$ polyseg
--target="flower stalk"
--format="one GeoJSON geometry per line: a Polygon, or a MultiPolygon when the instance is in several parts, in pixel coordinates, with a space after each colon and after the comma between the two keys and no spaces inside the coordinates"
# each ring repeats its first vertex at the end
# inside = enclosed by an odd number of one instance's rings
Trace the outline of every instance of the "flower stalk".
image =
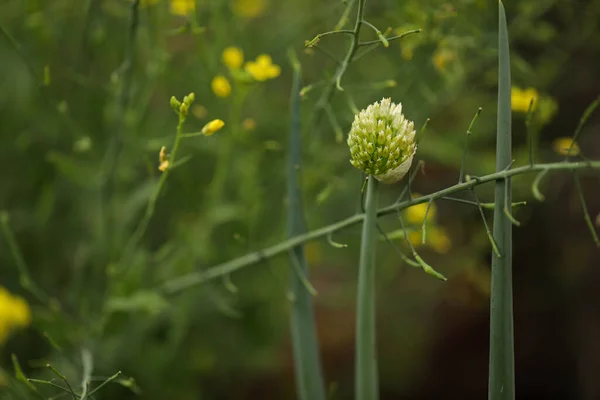
{"type": "Polygon", "coordinates": [[[376,228],[378,200],[378,180],[369,175],[366,189],[365,208],[365,213],[362,232],[359,266],[356,331],[355,394],[357,400],[375,400],[379,398],[376,339],[376,320],[375,269],[377,232],[376,228]]]}

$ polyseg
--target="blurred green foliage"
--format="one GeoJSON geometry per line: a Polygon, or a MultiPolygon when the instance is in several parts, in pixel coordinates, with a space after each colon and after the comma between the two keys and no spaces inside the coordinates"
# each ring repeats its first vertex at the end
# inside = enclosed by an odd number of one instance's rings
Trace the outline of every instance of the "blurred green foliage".
{"type": "MultiPolygon", "coordinates": [[[[101,398],[131,398],[131,389],[148,399],[206,399],[293,398],[293,379],[288,329],[287,260],[282,256],[232,275],[237,293],[218,279],[167,299],[155,289],[167,280],[259,249],[285,238],[285,168],[291,71],[286,52],[291,47],[299,54],[305,85],[316,85],[303,95],[303,188],[309,230],[356,213],[362,178],[348,163],[348,149],[335,130],[346,133],[353,118],[352,103],[359,109],[386,95],[403,103],[404,112],[418,126],[431,119],[416,157],[427,163],[414,185],[425,194],[457,180],[466,128],[478,107],[484,108],[471,137],[465,172],[478,175],[493,171],[497,63],[496,2],[487,0],[367,1],[366,18],[383,31],[389,27],[395,35],[419,27],[423,32],[377,49],[351,65],[343,79],[344,93],[337,92],[331,102],[335,123],[323,117],[310,126],[322,82],[334,73],[337,58],[342,58],[347,38],[340,34],[322,38],[317,48],[304,49],[303,42],[337,25],[346,8],[343,1],[199,0],[189,16],[174,15],[167,0],[141,2],[134,31],[131,27],[132,0],[40,1],[4,0],[0,6],[0,150],[2,159],[0,201],[33,279],[61,308],[35,298],[20,287],[13,251],[0,240],[0,285],[28,298],[34,318],[30,329],[17,332],[0,347],[0,399],[29,398],[26,386],[15,381],[10,355],[16,353],[26,376],[51,380],[52,372],[42,367],[49,362],[75,385],[83,378],[82,352],[92,354],[93,376],[101,380],[121,370],[126,377],[98,392],[101,398]],[[225,120],[225,128],[213,136],[184,140],[178,158],[187,160],[172,170],[144,238],[131,252],[125,247],[141,217],[158,178],[158,151],[173,142],[178,119],[169,106],[170,96],[182,97],[191,91],[197,98],[183,131],[196,132],[214,117],[225,120]],[[267,53],[282,70],[276,79],[248,84],[232,76],[222,61],[222,51],[231,45],[242,48],[247,61],[267,53]],[[233,88],[229,97],[218,97],[210,89],[215,75],[228,76],[233,88]]],[[[440,283],[402,267],[393,249],[381,245],[380,267],[382,338],[381,370],[382,396],[404,393],[424,377],[431,340],[432,315],[443,295],[479,308],[487,308],[489,245],[475,207],[439,204],[436,222],[450,233],[451,249],[446,254],[424,251],[428,261],[452,280],[468,283],[469,290],[451,289],[440,295],[440,283]]],[[[549,145],[553,138],[570,135],[585,104],[598,92],[600,1],[530,0],[507,3],[514,86],[536,88],[541,98],[534,122],[537,159],[556,160],[549,145]]],[[[359,230],[351,230],[334,239],[349,245],[341,250],[319,241],[306,246],[314,284],[319,293],[315,300],[327,381],[335,387],[336,398],[351,398],[353,302],[359,230]]],[[[527,161],[524,115],[515,113],[513,133],[517,163],[527,161]]],[[[529,177],[514,181],[514,200],[530,200],[529,177]]],[[[396,185],[383,190],[381,204],[393,202],[401,189],[396,185]]],[[[490,200],[492,185],[478,190],[483,202],[490,200]]],[[[527,208],[516,213],[525,224],[533,213],[527,208]]],[[[398,230],[396,219],[382,221],[386,230],[398,230]]],[[[364,38],[375,40],[374,33],[364,30],[364,38]]],[[[57,393],[40,386],[44,394],[57,393]]]]}

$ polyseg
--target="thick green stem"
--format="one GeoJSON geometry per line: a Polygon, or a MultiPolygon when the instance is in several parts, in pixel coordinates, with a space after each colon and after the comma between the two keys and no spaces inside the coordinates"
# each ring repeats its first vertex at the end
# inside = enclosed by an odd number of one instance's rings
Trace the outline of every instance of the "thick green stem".
{"type": "MultiPolygon", "coordinates": [[[[293,297],[290,322],[293,346],[296,387],[299,400],[325,400],[325,390],[322,375],[318,341],[315,322],[311,289],[308,282],[308,267],[305,257],[304,246],[300,244],[289,251],[291,265],[290,280],[290,285],[293,297]]],[[[290,53],[294,74],[291,98],[291,119],[288,164],[288,197],[289,201],[288,216],[288,237],[306,233],[307,229],[304,219],[302,201],[302,195],[300,182],[301,160],[300,93],[301,70],[300,65],[294,53],[290,53]]]]}
{"type": "MultiPolygon", "coordinates": [[[[504,207],[510,207],[512,194],[511,182],[510,178],[496,180],[493,235],[501,257],[492,252],[491,298],[490,305],[490,342],[488,399],[493,400],[510,400],[515,398],[514,375],[513,301],[512,290],[512,224],[509,218],[510,211],[504,207]]],[[[496,172],[505,170],[512,161],[511,148],[511,91],[508,37],[504,7],[499,1],[499,75],[496,158],[496,172]]]]}
{"type": "Polygon", "coordinates": [[[372,175],[368,179],[365,207],[365,216],[363,225],[359,269],[357,307],[356,342],[356,375],[355,379],[356,391],[355,395],[357,400],[377,400],[379,396],[376,339],[375,284],[375,268],[377,233],[376,228],[378,200],[378,182],[372,175]]]}

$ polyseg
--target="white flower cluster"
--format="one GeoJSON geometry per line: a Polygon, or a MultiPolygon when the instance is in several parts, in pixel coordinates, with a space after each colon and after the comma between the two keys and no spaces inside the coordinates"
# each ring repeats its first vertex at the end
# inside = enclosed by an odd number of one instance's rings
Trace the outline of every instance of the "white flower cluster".
{"type": "Polygon", "coordinates": [[[380,101],[370,105],[355,116],[347,141],[350,148],[351,158],[350,162],[354,166],[384,183],[394,183],[402,179],[409,169],[416,150],[414,123],[406,119],[402,113],[402,105],[393,103],[390,98],[385,98],[380,101]]]}

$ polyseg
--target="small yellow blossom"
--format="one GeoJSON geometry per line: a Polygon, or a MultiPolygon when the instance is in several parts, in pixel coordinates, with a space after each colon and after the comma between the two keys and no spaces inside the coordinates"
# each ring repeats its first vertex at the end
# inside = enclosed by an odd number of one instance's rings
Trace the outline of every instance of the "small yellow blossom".
{"type": "Polygon", "coordinates": [[[218,119],[214,119],[205,125],[202,129],[202,133],[206,136],[210,136],[212,135],[221,129],[222,129],[225,124],[222,120],[218,119]]]}
{"type": "Polygon", "coordinates": [[[159,153],[159,160],[160,164],[158,168],[161,172],[163,172],[168,168],[169,164],[168,155],[167,157],[166,151],[166,147],[162,146],[159,153]]]}
{"type": "Polygon", "coordinates": [[[267,0],[234,0],[232,7],[233,12],[237,15],[248,18],[254,18],[260,16],[264,11],[267,5],[267,0]]]}
{"type": "MultiPolygon", "coordinates": [[[[422,203],[410,207],[405,211],[406,215],[406,219],[409,224],[421,224],[423,223],[428,206],[428,203],[422,203]]],[[[430,222],[435,216],[437,211],[435,203],[432,203],[429,210],[427,214],[427,222],[430,222]]],[[[417,193],[413,193],[413,198],[421,197],[421,195],[417,193]]]]}
{"type": "Polygon", "coordinates": [[[453,62],[456,58],[456,53],[452,50],[445,48],[439,48],[434,54],[432,60],[434,65],[439,72],[444,72],[448,63],[453,62]]]}
{"type": "MultiPolygon", "coordinates": [[[[447,253],[451,247],[451,242],[449,237],[444,229],[436,226],[427,228],[426,241],[426,245],[438,253],[443,254],[447,253]]],[[[416,230],[408,233],[408,239],[414,247],[418,247],[422,245],[422,230],[416,230]]]]}
{"type": "Polygon", "coordinates": [[[246,118],[242,123],[242,125],[243,129],[247,131],[251,131],[255,129],[256,127],[256,121],[251,118],[246,118]]]}
{"type": "Polygon", "coordinates": [[[539,94],[537,90],[533,88],[522,89],[517,87],[512,87],[511,92],[511,106],[512,110],[518,112],[527,113],[529,109],[529,104],[533,98],[533,103],[532,110],[534,110],[537,104],[539,98],[539,94]]]}
{"type": "Polygon", "coordinates": [[[29,306],[25,300],[18,296],[14,296],[4,288],[0,286],[0,344],[4,342],[15,329],[27,327],[31,322],[31,314],[29,306]]]}
{"type": "Polygon", "coordinates": [[[243,51],[240,48],[231,46],[224,49],[222,56],[223,63],[228,67],[232,69],[238,69],[242,66],[244,59],[243,51]]]}
{"type": "Polygon", "coordinates": [[[422,235],[421,231],[412,231],[408,233],[408,239],[413,246],[417,247],[421,245],[422,243],[422,235]]]}
{"type": "Polygon", "coordinates": [[[427,234],[426,239],[427,245],[434,249],[438,253],[442,254],[446,253],[450,250],[451,246],[451,242],[449,237],[444,229],[440,227],[432,227],[427,229],[427,234]]]}
{"type": "Polygon", "coordinates": [[[262,54],[257,57],[256,61],[250,61],[246,63],[245,68],[246,72],[252,76],[255,80],[260,81],[264,81],[268,79],[272,79],[278,77],[280,74],[280,67],[277,65],[272,63],[272,60],[270,56],[266,54],[262,54]]]}
{"type": "Polygon", "coordinates": [[[216,96],[224,98],[229,96],[231,92],[231,86],[228,80],[223,76],[219,75],[219,76],[214,77],[211,84],[212,90],[216,96]]]}
{"type": "Polygon", "coordinates": [[[170,0],[170,12],[175,15],[184,16],[188,15],[195,11],[195,0],[170,0]]]}
{"type": "Polygon", "coordinates": [[[561,137],[553,140],[553,150],[557,153],[561,155],[567,156],[568,155],[572,156],[576,156],[580,154],[580,149],[577,143],[573,142],[572,138],[568,137],[561,137]],[[569,152],[570,147],[571,151],[569,152]]]}

